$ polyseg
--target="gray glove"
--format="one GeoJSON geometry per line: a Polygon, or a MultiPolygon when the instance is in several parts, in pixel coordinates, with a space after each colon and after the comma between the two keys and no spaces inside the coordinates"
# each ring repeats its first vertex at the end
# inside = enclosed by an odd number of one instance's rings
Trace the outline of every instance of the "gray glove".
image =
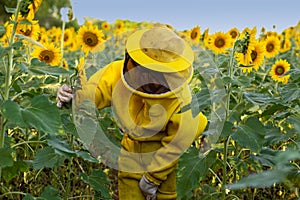
{"type": "Polygon", "coordinates": [[[63,104],[66,103],[70,102],[74,96],[73,91],[73,89],[69,86],[65,84],[64,84],[58,89],[57,96],[57,106],[58,108],[62,108],[63,104]]]}
{"type": "Polygon", "coordinates": [[[143,194],[146,198],[146,200],[156,200],[157,198],[156,191],[157,193],[158,187],[158,186],[146,179],[147,178],[143,175],[139,183],[139,186],[143,194]]]}

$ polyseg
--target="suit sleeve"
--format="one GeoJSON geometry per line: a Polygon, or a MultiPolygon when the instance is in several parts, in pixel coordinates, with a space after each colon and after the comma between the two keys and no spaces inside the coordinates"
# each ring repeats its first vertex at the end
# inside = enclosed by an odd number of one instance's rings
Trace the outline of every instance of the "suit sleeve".
{"type": "Polygon", "coordinates": [[[120,80],[121,68],[119,68],[123,65],[121,65],[120,60],[119,62],[114,62],[106,66],[97,72],[93,75],[91,77],[85,84],[83,84],[79,90],[77,90],[75,99],[76,103],[76,105],[80,105],[81,103],[88,102],[94,103],[97,108],[100,109],[107,107],[111,105],[111,101],[113,88],[115,86],[116,82],[120,80]]]}

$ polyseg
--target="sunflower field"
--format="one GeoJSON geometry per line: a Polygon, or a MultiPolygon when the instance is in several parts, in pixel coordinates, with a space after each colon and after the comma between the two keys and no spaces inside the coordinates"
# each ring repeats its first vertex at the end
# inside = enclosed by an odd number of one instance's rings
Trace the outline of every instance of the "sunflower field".
{"type": "MultiPolygon", "coordinates": [[[[5,8],[11,19],[0,25],[0,192],[0,199],[48,200],[71,199],[118,199],[117,170],[110,168],[98,157],[93,156],[85,146],[78,134],[73,120],[72,104],[65,104],[60,110],[56,104],[56,94],[59,87],[63,84],[74,86],[79,82],[85,82],[95,72],[110,62],[124,58],[124,46],[127,36],[137,29],[159,26],[165,26],[175,31],[195,49],[195,67],[200,70],[195,73],[191,82],[191,88],[197,101],[196,105],[208,116],[212,113],[221,113],[217,133],[205,132],[180,158],[177,172],[177,185],[178,199],[257,199],[300,199],[300,32],[300,23],[279,32],[251,27],[245,27],[242,31],[235,28],[212,33],[196,25],[189,30],[174,30],[172,25],[149,22],[135,22],[127,20],[117,20],[113,23],[96,19],[86,19],[85,23],[78,27],[65,25],[72,20],[71,9],[66,7],[61,17],[61,26],[43,27],[35,16],[43,0],[18,0],[15,8],[5,8]],[[214,93],[222,90],[220,99],[215,99],[214,93]],[[215,140],[209,140],[211,135],[217,136],[215,140]],[[215,68],[207,67],[208,63],[215,68]]],[[[118,144],[122,136],[119,132],[110,109],[101,110],[99,122],[111,140],[118,144]]]]}

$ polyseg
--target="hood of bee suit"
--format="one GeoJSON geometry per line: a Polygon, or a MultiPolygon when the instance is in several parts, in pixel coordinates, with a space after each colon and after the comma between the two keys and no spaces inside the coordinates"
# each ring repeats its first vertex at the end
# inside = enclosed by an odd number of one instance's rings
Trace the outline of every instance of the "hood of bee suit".
{"type": "Polygon", "coordinates": [[[193,69],[192,65],[194,60],[194,53],[190,46],[173,31],[165,27],[157,27],[149,29],[139,30],[130,35],[126,43],[126,50],[132,59],[142,67],[130,70],[131,76],[138,76],[142,69],[145,68],[149,70],[149,72],[161,72],[162,75],[167,88],[171,91],[169,92],[158,94],[141,94],[143,93],[135,90],[143,84],[147,84],[147,79],[128,83],[127,78],[122,77],[126,86],[138,93],[144,96],[148,96],[148,95],[160,97],[167,96],[171,93],[177,92],[192,79],[193,69]]]}

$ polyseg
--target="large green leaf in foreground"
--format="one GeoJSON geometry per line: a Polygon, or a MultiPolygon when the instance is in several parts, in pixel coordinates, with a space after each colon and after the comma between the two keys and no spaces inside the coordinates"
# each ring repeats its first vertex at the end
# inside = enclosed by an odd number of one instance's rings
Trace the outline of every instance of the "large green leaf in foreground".
{"type": "Polygon", "coordinates": [[[43,131],[49,133],[57,133],[61,125],[61,122],[58,108],[56,106],[53,102],[49,101],[47,97],[43,95],[37,96],[31,99],[29,104],[23,107],[16,103],[10,100],[5,101],[2,105],[2,112],[4,117],[8,119],[10,123],[16,124],[18,126],[26,128],[30,128],[32,127],[40,131],[43,131]]]}

